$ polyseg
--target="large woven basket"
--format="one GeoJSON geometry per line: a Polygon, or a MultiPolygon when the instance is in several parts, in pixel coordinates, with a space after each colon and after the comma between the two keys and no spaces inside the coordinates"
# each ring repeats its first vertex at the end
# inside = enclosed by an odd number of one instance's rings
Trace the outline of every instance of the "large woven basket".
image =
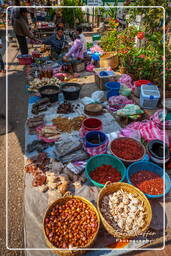
{"type": "Polygon", "coordinates": [[[46,242],[49,248],[54,248],[53,253],[66,256],[79,255],[83,254],[87,251],[83,249],[92,247],[93,244],[97,236],[99,230],[100,224],[100,218],[97,210],[93,204],[84,198],[79,196],[74,196],[70,194],[66,193],[63,198],[58,199],[50,205],[46,211],[43,222],[43,230],[46,242]],[[46,235],[44,227],[45,225],[45,220],[47,215],[55,205],[59,204],[61,205],[65,202],[71,199],[71,198],[78,199],[79,199],[88,205],[96,214],[98,221],[98,225],[96,233],[94,235],[87,245],[83,247],[82,248],[81,250],[77,249],[78,250],[72,250],[68,249],[64,250],[65,249],[59,249],[57,248],[49,241],[47,236],[46,235]]]}
{"type": "Polygon", "coordinates": [[[107,53],[107,54],[102,56],[100,59],[100,67],[102,68],[106,68],[111,67],[113,69],[117,68],[119,63],[119,59],[116,53],[110,52],[112,53],[107,53]]]}
{"type": "Polygon", "coordinates": [[[146,197],[140,190],[133,186],[129,184],[120,182],[115,183],[107,184],[100,192],[98,196],[97,205],[98,211],[100,215],[101,219],[102,222],[105,228],[112,236],[123,239],[126,238],[132,238],[143,233],[143,232],[147,230],[150,224],[152,217],[152,211],[151,206],[147,198],[146,197]],[[126,192],[134,194],[141,202],[144,202],[144,207],[147,214],[146,217],[144,226],[140,232],[135,234],[124,234],[121,232],[115,229],[108,223],[104,217],[101,212],[101,201],[105,195],[107,195],[117,191],[121,189],[126,192]]]}

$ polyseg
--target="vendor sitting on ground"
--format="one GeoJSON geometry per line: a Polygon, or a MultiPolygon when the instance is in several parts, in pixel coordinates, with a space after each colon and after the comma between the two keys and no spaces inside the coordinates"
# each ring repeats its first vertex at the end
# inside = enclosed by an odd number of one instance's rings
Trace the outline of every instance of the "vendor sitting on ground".
{"type": "Polygon", "coordinates": [[[80,37],[78,36],[75,40],[72,46],[68,52],[63,58],[63,60],[67,62],[67,61],[78,60],[83,60],[84,48],[83,42],[82,42],[80,37]]]}
{"type": "Polygon", "coordinates": [[[85,54],[87,51],[87,44],[86,37],[83,35],[82,30],[83,32],[82,27],[77,27],[76,32],[77,36],[79,36],[83,44],[83,50],[85,54]]]}
{"type": "Polygon", "coordinates": [[[64,29],[61,27],[57,27],[57,32],[52,35],[46,39],[41,42],[46,45],[50,45],[52,47],[52,51],[58,55],[62,53],[66,48],[68,44],[64,35],[64,29]]]}

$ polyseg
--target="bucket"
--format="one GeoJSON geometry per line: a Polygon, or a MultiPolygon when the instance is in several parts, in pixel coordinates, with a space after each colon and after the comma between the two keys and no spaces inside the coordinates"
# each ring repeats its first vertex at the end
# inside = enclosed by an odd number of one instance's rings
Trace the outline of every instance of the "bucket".
{"type": "Polygon", "coordinates": [[[116,82],[112,81],[114,82],[109,82],[105,83],[105,87],[107,91],[107,99],[108,99],[112,96],[118,96],[119,94],[120,87],[120,83],[118,82],[116,82]]]}
{"type": "Polygon", "coordinates": [[[80,132],[80,136],[81,138],[85,137],[86,134],[91,131],[102,131],[102,121],[100,119],[94,118],[88,118],[84,120],[81,127],[80,132]]]}
{"type": "Polygon", "coordinates": [[[99,131],[90,131],[92,132],[88,132],[85,137],[84,140],[84,145],[87,147],[96,147],[101,145],[105,143],[108,138],[107,137],[103,132],[99,131]]]}
{"type": "Polygon", "coordinates": [[[138,80],[134,82],[135,87],[134,94],[136,97],[140,97],[141,89],[141,85],[146,84],[151,84],[151,81],[147,80],[138,80]]]}
{"type": "Polygon", "coordinates": [[[163,141],[159,140],[153,140],[149,142],[147,146],[147,149],[149,156],[154,163],[161,165],[163,165],[163,163],[169,162],[168,161],[170,158],[169,148],[166,143],[165,146],[165,160],[164,157],[164,145],[163,141]]]}

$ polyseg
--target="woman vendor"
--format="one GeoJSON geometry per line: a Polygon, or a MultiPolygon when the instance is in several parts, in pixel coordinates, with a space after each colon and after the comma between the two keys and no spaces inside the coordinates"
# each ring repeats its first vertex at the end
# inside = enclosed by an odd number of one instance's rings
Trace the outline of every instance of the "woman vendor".
{"type": "Polygon", "coordinates": [[[56,30],[57,30],[56,33],[55,33],[46,39],[41,42],[46,45],[50,45],[52,48],[52,53],[54,57],[58,57],[59,55],[60,54],[65,50],[68,44],[65,37],[64,33],[64,29],[60,26],[58,26],[56,30]]]}
{"type": "Polygon", "coordinates": [[[63,60],[67,62],[68,61],[77,60],[81,60],[83,59],[84,49],[84,45],[80,37],[78,36],[75,40],[73,44],[67,54],[65,54],[65,57],[64,55],[63,60]]]}

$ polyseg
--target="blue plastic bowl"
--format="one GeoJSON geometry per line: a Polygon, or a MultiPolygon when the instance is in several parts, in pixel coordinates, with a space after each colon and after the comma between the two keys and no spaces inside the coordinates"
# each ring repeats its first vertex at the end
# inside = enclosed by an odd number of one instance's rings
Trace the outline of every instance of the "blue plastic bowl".
{"type": "MultiPolygon", "coordinates": [[[[128,183],[133,185],[130,179],[131,175],[139,171],[146,170],[153,172],[161,176],[165,181],[165,195],[170,192],[171,186],[171,182],[170,178],[167,173],[165,173],[163,169],[159,166],[151,162],[147,161],[140,161],[133,163],[127,168],[126,177],[128,183]]],[[[159,198],[163,197],[164,194],[156,195],[152,195],[144,193],[147,197],[152,199],[153,198],[159,198]]]]}
{"type": "Polygon", "coordinates": [[[105,143],[108,138],[105,134],[106,133],[104,133],[100,131],[92,131],[88,132],[84,138],[84,143],[86,147],[96,147],[105,143]],[[91,139],[95,139],[98,138],[96,139],[100,138],[100,142],[102,143],[99,144],[91,143],[90,141],[91,139]]]}

